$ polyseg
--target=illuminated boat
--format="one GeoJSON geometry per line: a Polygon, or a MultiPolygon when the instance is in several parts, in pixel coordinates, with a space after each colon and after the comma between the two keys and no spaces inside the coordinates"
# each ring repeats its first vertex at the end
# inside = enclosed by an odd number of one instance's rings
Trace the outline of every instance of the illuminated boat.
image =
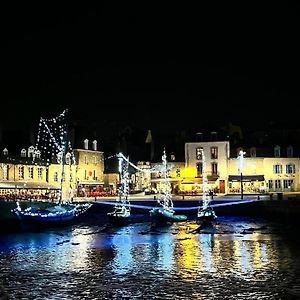
{"type": "Polygon", "coordinates": [[[199,206],[197,216],[197,223],[201,224],[201,227],[206,227],[213,226],[213,222],[215,221],[217,217],[213,209],[209,206],[210,200],[208,197],[209,192],[208,189],[208,181],[206,171],[206,160],[205,156],[204,151],[205,150],[201,149],[202,163],[202,184],[203,194],[202,198],[203,206],[199,206]]]}
{"type": "Polygon", "coordinates": [[[125,206],[120,205],[115,207],[114,211],[107,213],[108,218],[111,224],[118,226],[119,225],[125,225],[129,223],[131,219],[130,216],[130,208],[125,206]]]}
{"type": "Polygon", "coordinates": [[[77,204],[58,204],[53,206],[41,208],[30,207],[22,209],[18,201],[17,203],[17,207],[12,210],[16,215],[21,222],[26,223],[43,223],[44,225],[49,224],[53,225],[55,223],[63,223],[72,220],[85,212],[93,205],[89,203],[77,204]]]}
{"type": "Polygon", "coordinates": [[[129,164],[129,159],[125,157],[122,153],[118,153],[117,156],[119,165],[120,183],[118,191],[118,195],[117,202],[115,206],[113,211],[108,213],[107,214],[109,221],[112,225],[119,226],[128,224],[131,220],[131,213],[130,202],[128,198],[129,194],[129,174],[128,170],[129,164]]]}
{"type": "Polygon", "coordinates": [[[217,217],[213,209],[209,206],[208,206],[199,210],[197,216],[197,223],[201,224],[203,226],[212,226],[216,220],[217,218],[217,217]]]}
{"type": "MultiPolygon", "coordinates": [[[[67,165],[71,168],[72,164],[75,165],[75,157],[69,140],[66,121],[67,117],[67,110],[66,110],[56,118],[48,119],[40,118],[39,128],[37,142],[35,149],[43,149],[38,151],[42,154],[44,159],[49,159],[55,157],[61,168],[60,184],[59,193],[57,194],[58,205],[48,204],[46,208],[45,203],[41,202],[34,203],[29,207],[22,209],[19,202],[17,202],[17,207],[12,210],[23,223],[40,223],[47,224],[62,223],[73,220],[76,217],[86,212],[86,210],[93,205],[89,203],[72,204],[71,200],[71,193],[67,195],[67,185],[62,183],[65,181],[65,165],[67,165]],[[50,143],[54,145],[51,149],[47,148],[50,143]]],[[[69,192],[72,192],[73,188],[70,180],[69,192]]]]}
{"type": "Polygon", "coordinates": [[[162,157],[162,163],[161,172],[163,176],[162,180],[160,180],[159,189],[159,194],[157,200],[157,204],[162,207],[156,207],[150,210],[151,222],[153,226],[157,226],[165,224],[170,224],[176,222],[185,221],[188,217],[184,215],[175,215],[175,212],[173,208],[173,204],[171,192],[171,186],[169,181],[168,176],[169,171],[167,167],[167,162],[165,150],[164,149],[162,157]]]}
{"type": "Polygon", "coordinates": [[[150,211],[150,216],[152,220],[152,225],[156,226],[158,225],[171,224],[174,222],[179,222],[187,220],[187,216],[183,215],[178,215],[174,214],[174,210],[170,208],[166,208],[160,207],[162,208],[154,208],[151,210],[150,211]]]}

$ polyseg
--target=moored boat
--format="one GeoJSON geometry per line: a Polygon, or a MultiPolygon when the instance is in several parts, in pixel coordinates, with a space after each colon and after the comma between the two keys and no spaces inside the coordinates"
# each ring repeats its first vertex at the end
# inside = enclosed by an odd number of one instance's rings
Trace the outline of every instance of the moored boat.
{"type": "Polygon", "coordinates": [[[159,194],[157,199],[157,203],[161,207],[156,207],[150,210],[150,214],[152,226],[156,226],[166,224],[171,224],[175,222],[185,221],[188,217],[184,215],[175,215],[175,211],[173,208],[173,204],[171,192],[171,188],[168,176],[169,171],[167,167],[167,162],[165,150],[164,149],[162,157],[162,168],[161,172],[163,173],[163,177],[160,183],[159,188],[159,194]]]}
{"type": "Polygon", "coordinates": [[[129,175],[128,171],[129,161],[122,153],[117,154],[119,165],[120,181],[120,185],[118,191],[118,195],[117,202],[112,212],[108,212],[107,214],[109,221],[112,225],[119,226],[128,224],[131,220],[131,213],[130,202],[128,198],[129,194],[129,175]]]}

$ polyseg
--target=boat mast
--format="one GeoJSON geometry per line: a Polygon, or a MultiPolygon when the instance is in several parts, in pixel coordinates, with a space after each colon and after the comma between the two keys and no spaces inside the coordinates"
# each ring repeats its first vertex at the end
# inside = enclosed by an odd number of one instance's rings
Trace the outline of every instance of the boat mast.
{"type": "Polygon", "coordinates": [[[164,207],[162,208],[171,209],[173,208],[172,196],[171,193],[171,188],[170,183],[168,179],[167,158],[165,148],[163,151],[162,160],[162,167],[163,179],[160,185],[161,185],[160,188],[158,203],[164,207]]]}
{"type": "Polygon", "coordinates": [[[202,161],[202,194],[203,192],[202,199],[202,203],[203,209],[206,209],[210,201],[208,197],[208,182],[206,168],[206,160],[203,148],[201,149],[202,161]]]}
{"type": "Polygon", "coordinates": [[[119,205],[126,207],[127,210],[130,210],[130,203],[128,199],[129,193],[129,174],[128,170],[129,166],[129,160],[128,156],[125,160],[124,154],[120,153],[118,154],[117,154],[119,166],[120,184],[120,186],[118,190],[118,197],[119,205]]]}

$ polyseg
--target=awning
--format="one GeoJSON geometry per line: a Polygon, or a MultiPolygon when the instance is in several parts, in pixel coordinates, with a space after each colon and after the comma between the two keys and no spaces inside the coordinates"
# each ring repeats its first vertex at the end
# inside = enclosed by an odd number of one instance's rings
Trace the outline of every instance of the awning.
{"type": "Polygon", "coordinates": [[[177,182],[183,180],[180,178],[167,178],[167,180],[166,180],[163,178],[155,178],[150,180],[152,181],[150,182],[166,182],[164,181],[171,182],[177,182]]]}
{"type": "MultiPolygon", "coordinates": [[[[242,175],[242,180],[243,182],[260,181],[264,181],[264,175],[242,175]]],[[[239,175],[229,175],[228,177],[228,181],[239,181],[240,183],[241,179],[241,176],[239,175]]]]}
{"type": "Polygon", "coordinates": [[[0,189],[52,189],[59,190],[59,186],[54,186],[47,183],[42,182],[44,183],[25,181],[15,181],[17,182],[11,181],[4,181],[0,182],[0,189]]]}

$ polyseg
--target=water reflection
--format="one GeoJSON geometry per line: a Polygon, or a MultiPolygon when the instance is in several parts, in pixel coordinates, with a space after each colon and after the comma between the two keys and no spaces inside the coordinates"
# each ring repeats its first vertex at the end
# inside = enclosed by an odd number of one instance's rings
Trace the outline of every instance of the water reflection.
{"type": "Polygon", "coordinates": [[[0,281],[13,298],[54,299],[118,299],[122,298],[141,299],[153,299],[157,298],[168,299],[216,299],[220,298],[235,299],[280,299],[284,293],[294,293],[299,285],[294,280],[300,273],[300,264],[299,251],[292,245],[285,242],[279,235],[269,232],[254,231],[246,234],[244,228],[262,225],[245,220],[237,222],[225,220],[214,231],[194,233],[198,225],[192,221],[163,228],[153,232],[147,223],[134,224],[119,228],[111,228],[105,232],[96,227],[89,226],[83,227],[77,226],[56,231],[47,231],[39,233],[28,233],[4,235],[0,236],[0,281]]]}

